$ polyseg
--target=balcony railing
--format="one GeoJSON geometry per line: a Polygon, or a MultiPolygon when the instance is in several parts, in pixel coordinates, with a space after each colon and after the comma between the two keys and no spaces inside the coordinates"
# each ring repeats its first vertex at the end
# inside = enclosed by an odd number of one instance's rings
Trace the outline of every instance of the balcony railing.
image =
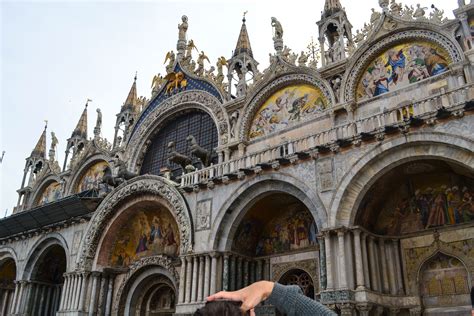
{"type": "Polygon", "coordinates": [[[468,100],[468,92],[474,85],[470,84],[446,92],[442,92],[423,99],[418,100],[402,106],[397,107],[341,125],[293,140],[289,140],[280,145],[253,152],[241,157],[210,166],[181,176],[180,187],[189,188],[201,184],[205,184],[212,180],[220,180],[224,177],[231,177],[252,170],[270,165],[274,162],[284,159],[290,159],[304,155],[308,156],[308,152],[319,150],[333,149],[343,144],[350,144],[366,136],[372,136],[376,133],[382,134],[391,130],[397,130],[401,127],[420,122],[442,116],[444,112],[448,113],[463,106],[468,100]]]}

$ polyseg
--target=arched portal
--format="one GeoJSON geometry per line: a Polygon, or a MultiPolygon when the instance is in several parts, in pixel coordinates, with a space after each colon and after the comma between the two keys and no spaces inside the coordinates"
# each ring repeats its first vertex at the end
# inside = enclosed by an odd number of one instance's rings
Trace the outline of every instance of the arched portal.
{"type": "Polygon", "coordinates": [[[469,279],[467,271],[463,264],[456,258],[440,253],[438,253],[424,264],[421,269],[419,278],[420,292],[424,311],[424,315],[470,315],[470,288],[468,282],[469,279]]]}
{"type": "Polygon", "coordinates": [[[28,315],[54,315],[59,309],[59,305],[64,279],[63,275],[66,271],[67,265],[66,253],[62,246],[54,243],[43,251],[36,261],[32,269],[28,286],[29,288],[27,299],[27,303],[25,307],[28,315]]]}
{"type": "MultiPolygon", "coordinates": [[[[162,266],[159,264],[146,265],[126,276],[123,287],[119,290],[118,315],[142,316],[170,316],[174,314],[177,301],[176,284],[176,279],[177,275],[175,270],[169,267],[162,266]]],[[[157,257],[155,261],[165,263],[171,262],[165,257],[157,257]]]]}
{"type": "Polygon", "coordinates": [[[474,220],[474,174],[469,170],[456,164],[445,161],[433,159],[425,159],[405,163],[393,168],[375,182],[363,198],[358,210],[356,218],[356,223],[377,234],[397,236],[466,223],[474,220]]]}
{"type": "Polygon", "coordinates": [[[7,258],[0,261],[0,315],[7,315],[8,312],[10,312],[12,306],[15,286],[14,282],[16,278],[16,266],[15,261],[11,258],[7,258]]]}
{"type": "MultiPolygon", "coordinates": [[[[238,223],[232,238],[230,270],[228,288],[232,290],[240,288],[260,279],[265,279],[278,281],[283,273],[291,268],[298,269],[310,269],[312,275],[310,279],[318,276],[318,255],[319,247],[317,241],[317,228],[315,220],[305,204],[293,195],[281,192],[270,192],[258,197],[251,202],[238,223]]],[[[315,286],[311,291],[314,299],[315,286]]]]}

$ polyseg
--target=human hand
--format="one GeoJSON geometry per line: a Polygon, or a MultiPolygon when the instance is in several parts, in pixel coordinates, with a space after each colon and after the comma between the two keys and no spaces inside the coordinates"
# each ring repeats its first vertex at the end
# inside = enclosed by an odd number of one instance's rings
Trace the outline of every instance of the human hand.
{"type": "Polygon", "coordinates": [[[266,281],[260,281],[252,284],[244,288],[237,291],[228,292],[226,291],[222,291],[212,295],[207,298],[207,301],[213,301],[223,299],[242,302],[241,309],[244,313],[250,310],[250,316],[255,316],[254,308],[262,301],[267,299],[273,291],[274,282],[266,281]]]}

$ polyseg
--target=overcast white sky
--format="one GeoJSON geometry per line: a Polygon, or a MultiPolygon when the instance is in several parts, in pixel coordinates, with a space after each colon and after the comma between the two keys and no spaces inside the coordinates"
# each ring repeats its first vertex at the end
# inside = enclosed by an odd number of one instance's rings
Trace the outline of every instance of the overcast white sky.
{"type": "MultiPolygon", "coordinates": [[[[324,0],[272,1],[255,0],[195,1],[174,0],[136,1],[0,1],[1,99],[0,155],[2,150],[7,151],[0,167],[0,219],[4,216],[6,208],[9,215],[18,200],[16,190],[20,187],[25,160],[30,154],[44,127],[44,119],[48,120],[48,148],[51,142],[49,132],[54,131],[59,139],[57,156],[62,167],[66,142],[77,122],[87,98],[94,100],[89,107],[89,136],[93,136],[96,107],[101,108],[103,115],[103,136],[112,141],[116,114],[127,96],[136,70],[138,74],[137,86],[139,94],[149,98],[151,80],[156,73],[164,73],[164,56],[169,49],[176,51],[177,27],[182,15],[186,14],[189,19],[188,39],[193,39],[198,49],[205,51],[214,65],[217,58],[221,56],[230,57],[236,43],[241,24],[242,13],[247,10],[247,26],[254,55],[263,70],[268,64],[268,54],[274,51],[270,18],[275,15],[284,27],[284,43],[296,52],[304,51],[313,36],[316,41],[318,34],[316,23],[324,6],[324,0]]],[[[378,0],[341,0],[355,31],[369,21],[372,7],[380,11],[378,0]]],[[[419,2],[426,8],[433,3],[450,18],[454,17],[452,12],[457,6],[457,0],[403,0],[403,4],[414,4],[419,2]]]]}

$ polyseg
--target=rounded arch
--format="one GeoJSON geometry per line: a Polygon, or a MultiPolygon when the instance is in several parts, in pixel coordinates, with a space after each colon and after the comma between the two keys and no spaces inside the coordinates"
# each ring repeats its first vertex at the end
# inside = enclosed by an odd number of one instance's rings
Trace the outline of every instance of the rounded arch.
{"type": "Polygon", "coordinates": [[[64,251],[66,258],[66,271],[69,271],[71,266],[70,257],[70,253],[69,248],[65,239],[61,234],[57,233],[51,233],[44,236],[37,241],[33,246],[28,253],[26,257],[25,264],[21,277],[21,279],[25,280],[29,280],[31,277],[35,267],[38,261],[43,255],[47,251],[53,246],[57,245],[61,247],[64,251]]]}
{"type": "Polygon", "coordinates": [[[9,260],[13,260],[15,264],[16,268],[16,278],[14,279],[19,279],[20,275],[20,271],[19,262],[17,258],[17,254],[13,248],[7,246],[3,246],[0,250],[0,267],[5,261],[9,260]]]}
{"type": "Polygon", "coordinates": [[[119,288],[117,291],[115,306],[117,315],[130,315],[131,309],[133,306],[134,295],[136,297],[137,289],[147,281],[153,278],[156,281],[160,281],[157,276],[165,277],[163,281],[169,280],[168,285],[171,285],[176,294],[179,283],[179,275],[174,266],[171,259],[163,255],[159,255],[159,256],[144,258],[136,262],[131,266],[119,288]]]}
{"type": "Polygon", "coordinates": [[[77,187],[81,179],[90,168],[97,163],[102,161],[107,163],[112,158],[102,153],[97,153],[85,159],[82,163],[78,164],[79,168],[76,169],[71,176],[69,181],[66,182],[66,187],[64,191],[67,195],[74,194],[77,187]]]}
{"type": "Polygon", "coordinates": [[[167,201],[170,205],[170,211],[178,226],[180,237],[180,254],[184,254],[192,250],[193,238],[193,224],[191,214],[185,201],[181,194],[169,180],[158,176],[146,175],[142,176],[138,176],[129,181],[125,182],[116,188],[104,199],[94,213],[81,244],[77,263],[80,268],[86,269],[90,269],[96,256],[100,240],[102,236],[103,232],[114,215],[117,208],[136,197],[142,195],[154,194],[167,201]]]}
{"type": "Polygon", "coordinates": [[[373,184],[389,170],[406,162],[429,158],[445,160],[472,169],[474,168],[474,159],[472,155],[473,141],[463,137],[438,132],[424,133],[416,132],[385,141],[379,144],[359,158],[349,170],[343,176],[337,186],[337,190],[330,204],[329,223],[330,227],[353,225],[356,217],[356,213],[365,194],[373,184]]]}
{"type": "Polygon", "coordinates": [[[268,80],[257,84],[262,89],[256,89],[249,99],[249,101],[244,107],[241,113],[244,113],[240,120],[239,141],[248,141],[248,134],[253,120],[261,105],[274,93],[281,89],[294,84],[307,84],[318,88],[326,99],[328,103],[327,109],[330,109],[335,103],[335,96],[328,82],[323,79],[317,74],[311,71],[300,71],[300,73],[287,73],[276,78],[272,77],[268,80]]]}
{"type": "Polygon", "coordinates": [[[48,187],[50,185],[54,182],[57,182],[60,186],[61,198],[64,192],[60,177],[56,175],[50,174],[41,180],[33,189],[34,194],[31,197],[29,203],[29,207],[33,207],[37,206],[39,201],[38,201],[42,195],[48,187]]]}
{"type": "Polygon", "coordinates": [[[351,58],[351,62],[348,66],[342,81],[341,87],[343,88],[342,95],[346,102],[356,99],[356,91],[360,78],[367,67],[380,53],[394,45],[398,44],[405,41],[421,40],[437,44],[444,48],[449,54],[453,63],[462,62],[464,58],[461,47],[448,33],[441,30],[434,30],[426,28],[420,28],[420,26],[414,26],[409,29],[400,29],[387,33],[383,37],[374,39],[376,41],[367,41],[361,47],[357,49],[355,53],[351,58]]]}
{"type": "MultiPolygon", "coordinates": [[[[424,268],[430,261],[440,254],[457,259],[462,265],[468,274],[469,274],[469,270],[467,266],[466,265],[464,258],[447,247],[441,247],[443,248],[438,248],[426,254],[421,256],[418,260],[418,266],[416,272],[416,279],[417,283],[419,283],[421,278],[420,278],[424,268]]],[[[471,278],[468,278],[468,282],[470,282],[471,278]]],[[[470,288],[470,283],[469,286],[470,288]]]]}
{"type": "Polygon", "coordinates": [[[147,148],[147,141],[151,139],[155,133],[157,133],[160,126],[171,117],[183,111],[194,109],[203,111],[210,115],[214,122],[217,128],[219,146],[226,144],[229,138],[229,120],[227,114],[220,101],[215,97],[209,93],[197,90],[188,90],[172,96],[156,107],[152,110],[136,129],[132,135],[127,145],[126,149],[129,153],[130,158],[129,165],[129,169],[138,172],[139,166],[145,155],[147,148]]]}
{"type": "Polygon", "coordinates": [[[248,211],[257,200],[267,195],[274,193],[285,193],[291,195],[301,201],[310,212],[316,223],[318,231],[324,228],[327,221],[327,214],[323,204],[319,197],[315,191],[299,180],[289,174],[283,173],[276,173],[268,175],[262,175],[243,184],[239,188],[232,193],[235,198],[227,200],[218,211],[215,221],[214,230],[210,233],[209,242],[213,244],[213,249],[223,251],[230,250],[233,242],[232,236],[234,235],[241,220],[248,211]]]}
{"type": "Polygon", "coordinates": [[[298,285],[303,292],[303,294],[313,299],[317,290],[317,282],[315,282],[315,276],[312,276],[311,272],[307,271],[307,269],[300,267],[294,267],[283,270],[279,274],[273,277],[274,281],[284,285],[298,285]]]}

